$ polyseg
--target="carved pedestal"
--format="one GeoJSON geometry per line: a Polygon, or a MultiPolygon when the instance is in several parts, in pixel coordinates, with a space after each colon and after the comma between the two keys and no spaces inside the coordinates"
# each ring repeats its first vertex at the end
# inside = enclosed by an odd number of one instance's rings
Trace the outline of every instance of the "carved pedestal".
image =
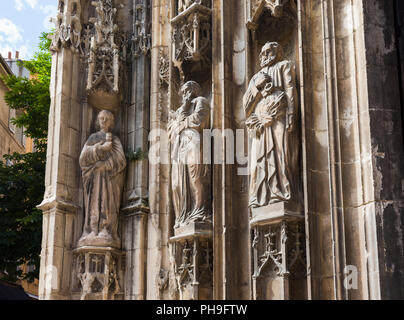
{"type": "Polygon", "coordinates": [[[176,229],[176,235],[170,239],[171,247],[171,256],[180,300],[209,300],[213,298],[213,266],[212,225],[209,223],[191,223],[186,228],[176,229]]]}
{"type": "Polygon", "coordinates": [[[123,285],[122,281],[123,277],[122,271],[123,259],[123,255],[121,251],[112,248],[104,247],[82,247],[75,250],[73,260],[72,298],[84,300],[112,300],[123,299],[123,285]]]}
{"type": "Polygon", "coordinates": [[[305,299],[306,283],[306,270],[304,218],[301,214],[291,211],[286,203],[279,203],[264,207],[251,210],[252,218],[250,222],[252,233],[252,238],[253,276],[252,274],[253,286],[253,299],[258,300],[278,300],[301,299],[305,299]]]}

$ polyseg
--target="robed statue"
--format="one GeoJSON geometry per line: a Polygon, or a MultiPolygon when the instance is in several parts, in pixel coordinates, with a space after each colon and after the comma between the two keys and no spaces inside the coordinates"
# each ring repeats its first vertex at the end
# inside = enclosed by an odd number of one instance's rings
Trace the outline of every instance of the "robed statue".
{"type": "Polygon", "coordinates": [[[79,241],[79,246],[87,245],[104,246],[119,246],[118,225],[118,219],[124,180],[124,174],[126,166],[126,161],[125,154],[120,139],[112,134],[112,130],[114,127],[114,115],[107,110],[103,110],[98,114],[96,125],[99,129],[99,131],[91,135],[88,139],[81,153],[79,162],[82,172],[84,194],[85,214],[83,233],[79,241]]]}
{"type": "Polygon", "coordinates": [[[204,129],[209,129],[210,113],[210,105],[207,99],[200,96],[201,88],[197,82],[189,81],[182,86],[180,92],[182,96],[182,104],[175,112],[171,111],[169,123],[169,135],[171,146],[171,178],[173,206],[176,218],[176,228],[185,226],[192,222],[205,222],[209,221],[211,217],[210,206],[210,183],[209,164],[203,164],[203,158],[202,151],[203,147],[202,140],[204,129]]]}
{"type": "Polygon", "coordinates": [[[281,45],[276,42],[268,42],[263,47],[259,56],[261,69],[258,73],[253,76],[249,84],[248,89],[244,96],[243,105],[246,117],[246,125],[251,136],[250,167],[250,182],[249,207],[253,208],[262,207],[278,202],[287,202],[291,199],[294,188],[292,179],[298,179],[293,173],[296,168],[297,149],[295,121],[297,109],[297,97],[295,84],[294,65],[289,61],[283,59],[283,51],[281,45]]]}

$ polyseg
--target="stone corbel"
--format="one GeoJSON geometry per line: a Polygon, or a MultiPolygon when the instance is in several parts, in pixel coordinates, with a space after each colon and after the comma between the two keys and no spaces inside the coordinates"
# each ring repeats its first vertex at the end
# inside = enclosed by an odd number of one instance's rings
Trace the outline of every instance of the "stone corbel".
{"type": "Polygon", "coordinates": [[[212,299],[213,285],[213,248],[211,232],[196,232],[196,233],[170,238],[170,252],[173,271],[176,281],[176,285],[179,295],[180,300],[208,300],[212,299]]]}
{"type": "Polygon", "coordinates": [[[122,252],[109,248],[83,247],[74,251],[73,276],[72,282],[73,286],[72,295],[81,300],[114,300],[123,297],[122,274],[121,270],[123,265],[122,256],[122,252]]]}

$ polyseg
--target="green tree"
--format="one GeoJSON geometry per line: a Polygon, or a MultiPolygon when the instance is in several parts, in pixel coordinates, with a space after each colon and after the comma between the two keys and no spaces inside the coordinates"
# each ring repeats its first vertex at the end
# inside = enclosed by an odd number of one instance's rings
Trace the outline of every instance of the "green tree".
{"type": "Polygon", "coordinates": [[[49,88],[50,84],[51,66],[50,42],[48,33],[43,33],[40,37],[39,51],[35,54],[33,60],[21,62],[28,69],[33,77],[28,79],[12,75],[3,79],[10,90],[6,94],[5,99],[10,108],[22,111],[13,121],[16,126],[25,128],[25,135],[33,139],[35,146],[35,152],[24,154],[15,153],[11,155],[6,155],[4,161],[0,163],[0,270],[7,271],[7,280],[15,281],[19,278],[31,280],[38,278],[39,268],[39,258],[42,234],[42,213],[35,207],[41,202],[44,192],[44,182],[46,159],[46,142],[48,127],[48,118],[50,103],[50,95],[49,88]],[[35,270],[24,274],[18,267],[26,263],[35,266],[35,270]]]}

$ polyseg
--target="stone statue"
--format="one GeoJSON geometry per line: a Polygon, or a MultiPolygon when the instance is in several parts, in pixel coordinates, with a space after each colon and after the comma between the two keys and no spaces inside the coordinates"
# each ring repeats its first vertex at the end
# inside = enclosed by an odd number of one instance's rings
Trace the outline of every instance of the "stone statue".
{"type": "Polygon", "coordinates": [[[175,112],[171,112],[169,124],[169,136],[171,144],[172,174],[172,192],[173,204],[176,217],[176,228],[187,225],[192,222],[208,221],[211,216],[210,208],[209,167],[210,166],[202,163],[202,150],[203,146],[202,142],[203,130],[209,128],[210,112],[210,105],[206,98],[200,96],[201,88],[197,82],[189,81],[182,86],[180,92],[182,96],[183,102],[182,106],[175,112]]]}
{"type": "Polygon", "coordinates": [[[111,133],[114,126],[114,116],[110,111],[103,110],[98,114],[97,121],[97,125],[100,130],[89,137],[80,155],[80,165],[82,172],[84,193],[85,213],[85,219],[82,237],[79,241],[79,246],[85,245],[108,246],[119,246],[118,227],[118,214],[119,214],[124,178],[124,171],[126,167],[126,160],[122,145],[119,139],[111,133]]]}
{"type": "Polygon", "coordinates": [[[251,80],[247,91],[244,96],[243,105],[246,116],[246,125],[252,138],[250,168],[250,195],[249,206],[253,208],[266,206],[273,203],[290,201],[292,194],[292,181],[293,175],[291,175],[296,166],[296,152],[298,145],[295,139],[294,120],[297,109],[297,103],[293,62],[284,59],[281,45],[275,42],[269,42],[264,45],[260,54],[261,69],[251,80]]]}

